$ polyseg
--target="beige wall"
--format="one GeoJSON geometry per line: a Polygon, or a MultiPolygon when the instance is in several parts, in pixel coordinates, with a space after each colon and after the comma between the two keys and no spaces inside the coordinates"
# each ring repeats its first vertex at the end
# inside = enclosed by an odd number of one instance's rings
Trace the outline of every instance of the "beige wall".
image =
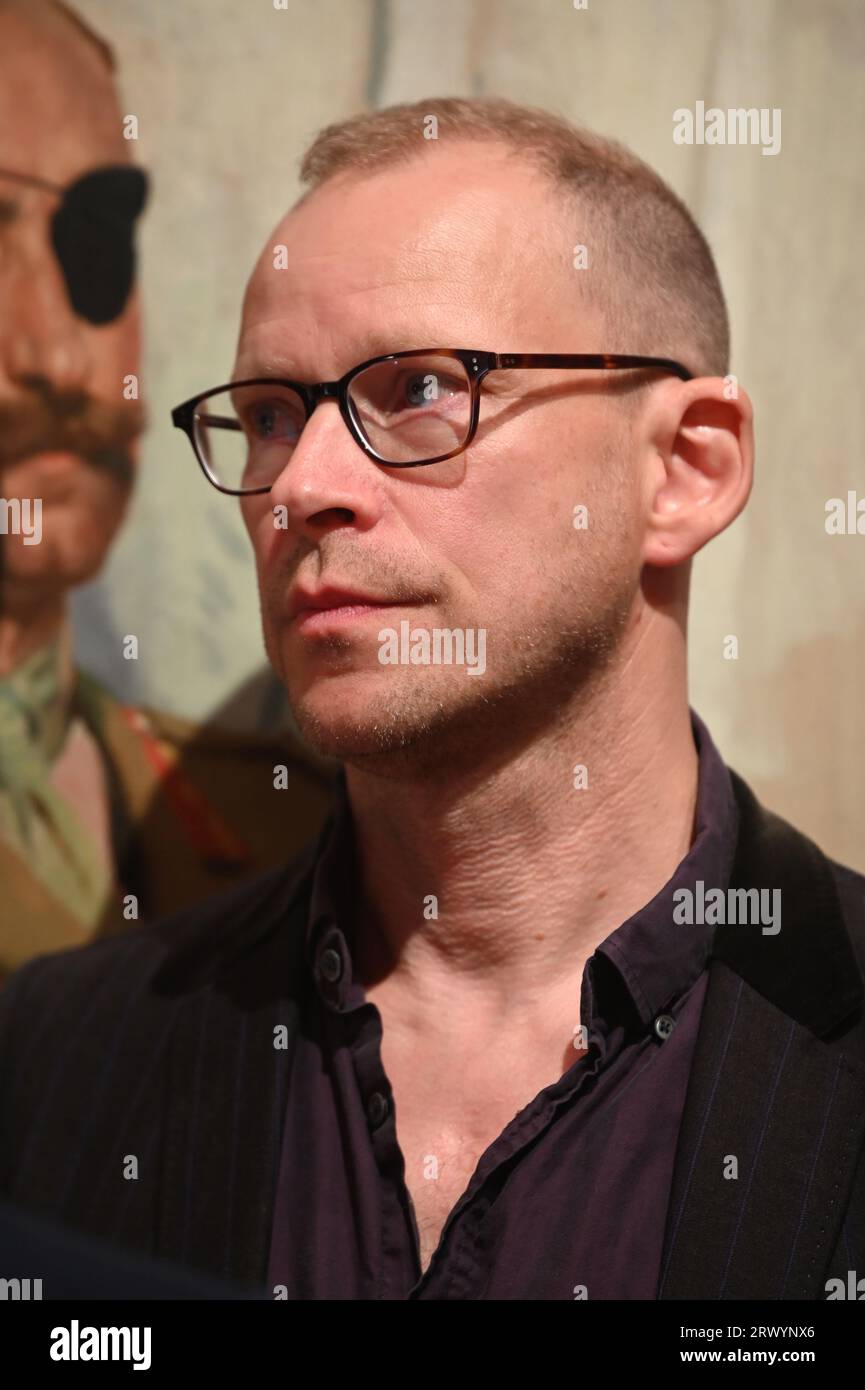
{"type": "Polygon", "coordinates": [[[80,648],[88,663],[122,692],[190,715],[207,715],[263,662],[252,565],[235,505],[205,485],[168,418],[170,405],[229,374],[244,279],[272,227],[294,194],[296,157],[320,125],[367,106],[430,95],[497,94],[549,107],[628,143],[687,199],[715,249],[732,312],[735,372],[756,403],[758,436],[758,479],[745,515],[696,560],[691,623],[692,702],[707,720],[729,762],[748,778],[760,796],[844,860],[865,869],[863,722],[865,536],[827,536],[825,502],[857,487],[865,497],[865,364],[861,269],[865,200],[860,134],[865,127],[865,5],[856,0],[595,0],[577,11],[570,0],[289,0],[288,12],[274,10],[271,0],[80,0],[80,9],[118,49],[125,110],[140,117],[140,159],[154,171],[154,197],[143,232],[143,291],[148,330],[145,385],[152,415],[135,513],[106,574],[75,603],[80,648]],[[700,101],[708,106],[782,108],[782,149],[774,158],[751,146],[676,146],[671,113],[700,101]],[[138,664],[119,660],[119,637],[131,631],[142,641],[138,664]],[[724,660],[721,643],[728,633],[739,637],[739,660],[724,660]]]}

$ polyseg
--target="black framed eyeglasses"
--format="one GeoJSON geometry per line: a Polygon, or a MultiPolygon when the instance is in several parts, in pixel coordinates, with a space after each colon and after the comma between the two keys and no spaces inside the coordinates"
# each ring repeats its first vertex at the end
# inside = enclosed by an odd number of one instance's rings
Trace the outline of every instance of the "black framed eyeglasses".
{"type": "Polygon", "coordinates": [[[414,468],[450,459],[467,448],[478,428],[481,384],[489,372],[510,369],[556,369],[599,370],[654,369],[689,381],[695,374],[671,359],[613,354],[500,354],[474,349],[413,349],[372,358],[350,369],[338,380],[313,384],[273,377],[240,380],[206,391],[177,406],[172,412],[172,423],[186,433],[205,476],[219,491],[236,496],[267,493],[284,469],[308,419],[321,401],[334,400],[353,439],[372,460],[389,468],[414,468]]]}

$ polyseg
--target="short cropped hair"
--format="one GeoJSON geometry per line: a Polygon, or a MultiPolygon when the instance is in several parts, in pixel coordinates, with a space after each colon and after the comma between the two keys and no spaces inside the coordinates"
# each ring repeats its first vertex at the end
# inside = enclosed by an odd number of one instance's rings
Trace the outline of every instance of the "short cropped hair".
{"type": "Polygon", "coordinates": [[[729,369],[729,323],[722,287],[709,245],[686,206],[655,171],[620,143],[575,126],[558,115],[501,98],[430,98],[357,115],[321,129],[301,159],[300,178],[305,190],[301,203],[326,181],[339,174],[372,175],[388,165],[406,162],[423,151],[456,140],[494,141],[543,172],[567,207],[585,216],[587,231],[580,234],[588,248],[590,269],[579,280],[583,290],[602,315],[607,336],[597,350],[679,358],[698,375],[726,376],[729,369]],[[423,139],[424,124],[433,115],[438,121],[437,141],[423,139]]]}

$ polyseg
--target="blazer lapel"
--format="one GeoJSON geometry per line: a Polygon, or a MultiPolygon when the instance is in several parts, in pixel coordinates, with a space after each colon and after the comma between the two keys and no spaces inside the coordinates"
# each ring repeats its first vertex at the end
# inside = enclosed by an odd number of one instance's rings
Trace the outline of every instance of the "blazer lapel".
{"type": "Polygon", "coordinates": [[[865,993],[828,862],[812,842],[760,806],[746,785],[732,773],[740,815],[739,839],[730,887],[781,888],[782,924],[778,935],[764,935],[759,925],[729,925],[716,929],[706,998],[677,1147],[658,1297],[662,1299],[814,1299],[822,1296],[826,1271],[838,1236],[865,1132],[865,1051],[857,1015],[865,993]]]}
{"type": "MultiPolygon", "coordinates": [[[[761,808],[743,782],[731,773],[740,813],[739,840],[730,886],[782,889],[782,928],[776,936],[763,935],[758,925],[719,927],[676,1154],[658,1297],[663,1299],[820,1298],[865,1135],[865,1046],[861,1028],[851,1027],[865,995],[828,862],[808,839],[761,808]]],[[[166,1118],[162,1133],[156,1219],[156,1253],[243,1282],[260,1285],[266,1277],[285,1103],[299,1021],[303,950],[314,860],[329,828],[327,824],[282,890],[246,909],[247,920],[226,922],[223,952],[203,941],[200,960],[175,961],[159,988],[181,996],[164,1074],[166,1118]]]]}

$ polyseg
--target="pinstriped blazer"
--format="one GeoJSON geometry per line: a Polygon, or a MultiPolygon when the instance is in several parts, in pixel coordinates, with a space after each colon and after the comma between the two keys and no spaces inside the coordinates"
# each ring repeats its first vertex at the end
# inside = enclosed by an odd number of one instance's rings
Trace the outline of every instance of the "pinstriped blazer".
{"type": "MultiPolygon", "coordinates": [[[[41,958],[15,972],[0,995],[0,1195],[125,1246],[254,1285],[266,1278],[283,1117],[298,1026],[298,994],[312,870],[329,826],[292,864],[185,912],[81,949],[41,958]]],[[[812,842],[759,804],[743,780],[731,772],[741,819],[731,887],[781,888],[784,926],[775,937],[746,926],[716,928],[709,977],[674,1164],[658,1298],[823,1300],[827,1280],[865,1269],[865,878],[827,859],[812,842]],[[738,1178],[724,1177],[730,1155],[738,1159],[738,1178]]]]}

